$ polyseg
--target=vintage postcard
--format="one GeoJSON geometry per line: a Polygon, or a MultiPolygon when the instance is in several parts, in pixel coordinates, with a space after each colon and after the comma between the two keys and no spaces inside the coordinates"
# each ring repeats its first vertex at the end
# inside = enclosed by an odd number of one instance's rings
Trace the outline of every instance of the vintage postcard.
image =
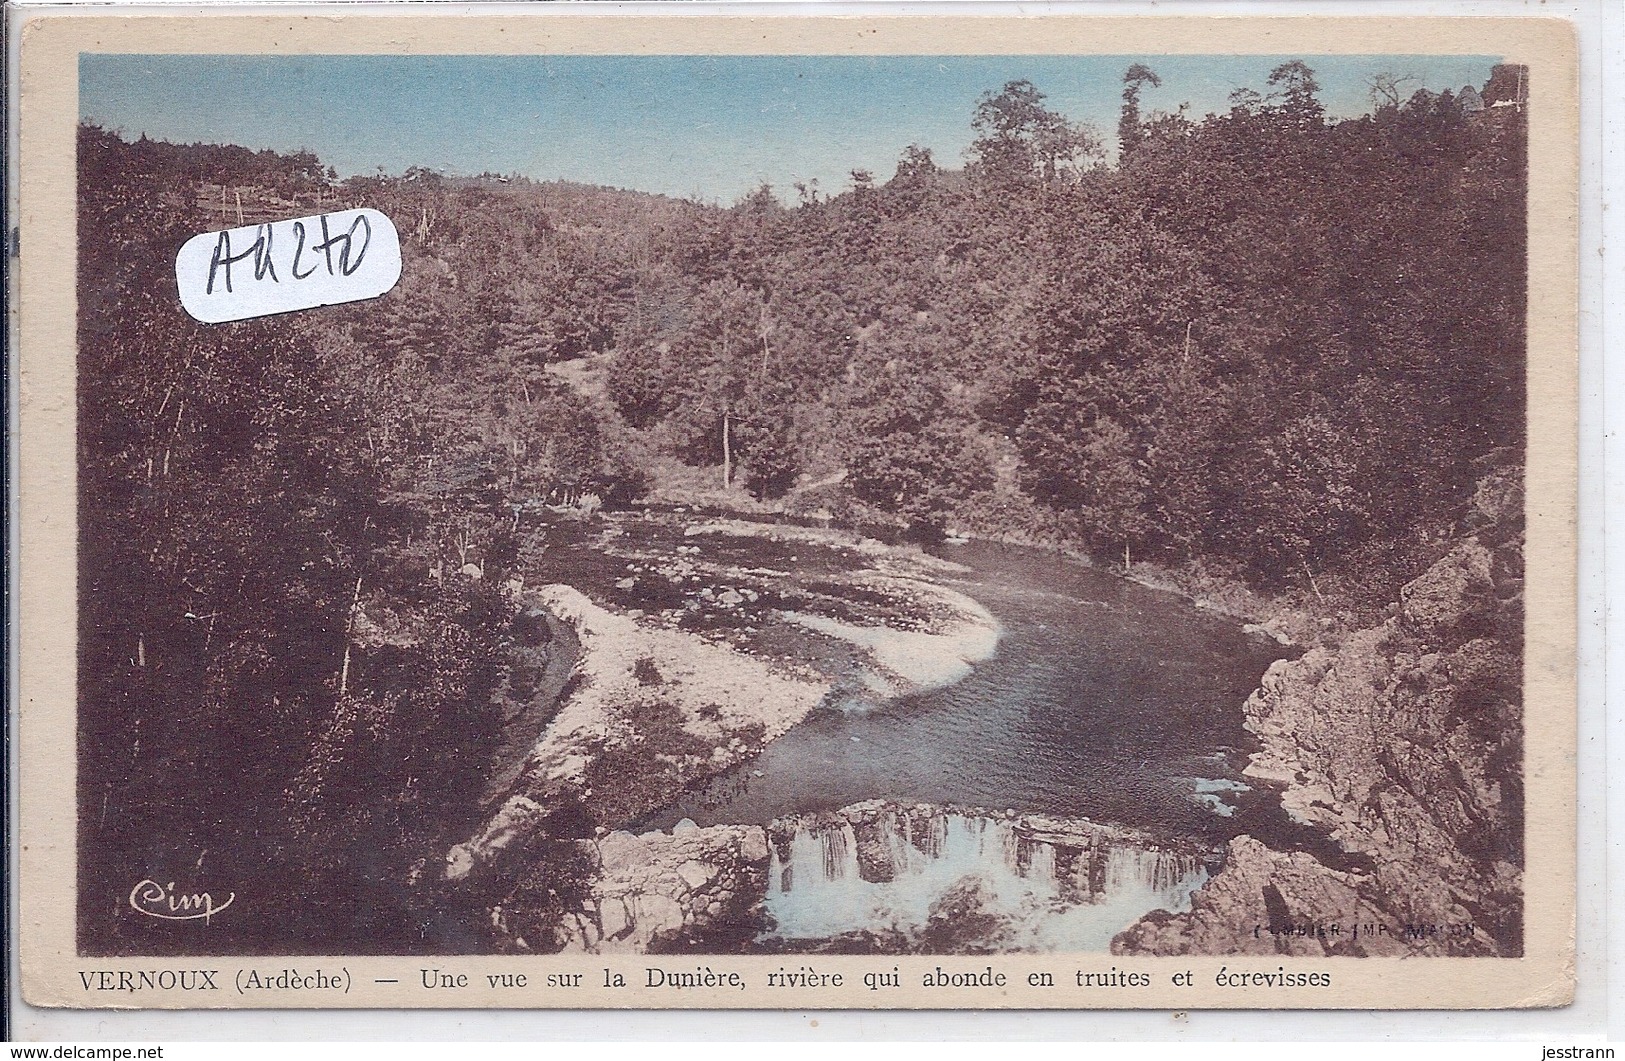
{"type": "Polygon", "coordinates": [[[1578,100],[1573,30],[1554,19],[626,16],[566,8],[517,16],[36,15],[21,21],[20,628],[22,977],[30,1003],[69,1007],[1462,1008],[1561,1006],[1573,997],[1578,100]]]}

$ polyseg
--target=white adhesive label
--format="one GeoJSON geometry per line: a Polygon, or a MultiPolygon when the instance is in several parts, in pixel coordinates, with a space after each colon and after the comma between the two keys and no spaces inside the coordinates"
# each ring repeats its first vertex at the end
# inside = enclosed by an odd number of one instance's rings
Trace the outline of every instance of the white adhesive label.
{"type": "Polygon", "coordinates": [[[176,256],[176,274],[181,302],[191,316],[206,323],[218,323],[373,298],[392,290],[402,274],[398,231],[386,215],[374,209],[353,209],[202,234],[187,240],[176,256]]]}

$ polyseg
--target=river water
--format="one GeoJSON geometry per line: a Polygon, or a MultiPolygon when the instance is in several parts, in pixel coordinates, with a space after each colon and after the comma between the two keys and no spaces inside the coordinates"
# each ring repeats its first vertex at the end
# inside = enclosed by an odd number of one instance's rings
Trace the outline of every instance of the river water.
{"type": "Polygon", "coordinates": [[[1194,608],[1188,601],[1038,550],[974,543],[941,550],[970,571],[941,581],[984,605],[1002,626],[997,651],[961,681],[940,689],[879,703],[867,697],[838,698],[768,747],[758,758],[684,798],[659,817],[664,825],[686,817],[700,824],[769,822],[784,815],[829,811],[870,798],[1073,816],[1221,841],[1237,834],[1268,808],[1241,782],[1248,746],[1240,706],[1282,648],[1268,639],[1242,633],[1238,621],[1194,608]]]}

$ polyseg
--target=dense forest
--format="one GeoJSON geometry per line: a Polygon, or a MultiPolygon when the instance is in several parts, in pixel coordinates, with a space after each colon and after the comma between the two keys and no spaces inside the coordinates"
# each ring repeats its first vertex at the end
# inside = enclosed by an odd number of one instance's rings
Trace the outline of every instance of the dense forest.
{"type": "Polygon", "coordinates": [[[506,710],[529,693],[503,584],[529,561],[531,519],[548,503],[580,512],[688,493],[706,505],[790,513],[909,538],[967,533],[1067,548],[1109,565],[1148,562],[1293,598],[1325,616],[1370,617],[1443,553],[1483,476],[1520,465],[1524,436],[1525,146],[1520,77],[1501,66],[1480,90],[1375,94],[1371,114],[1329,120],[1310,66],[1290,61],[1220,115],[1141,114],[1140,95],[1158,76],[1140,64],[1125,72],[1115,145],[1057,112],[1024,80],[990,89],[967,119],[976,137],[963,161],[911,145],[890,176],[857,170],[842,191],[761,188],[728,208],[627,191],[418,170],[340,180],[314,156],[128,139],[88,124],[79,133],[80,945],[93,954],[163,949],[167,938],[128,918],[129,867],[177,859],[253,893],[213,941],[224,950],[480,949],[488,896],[449,896],[434,860],[469,826],[506,710]],[[181,310],[173,274],[175,248],[196,232],[356,205],[384,210],[403,234],[402,282],[380,300],[225,325],[200,325],[181,310]]]}

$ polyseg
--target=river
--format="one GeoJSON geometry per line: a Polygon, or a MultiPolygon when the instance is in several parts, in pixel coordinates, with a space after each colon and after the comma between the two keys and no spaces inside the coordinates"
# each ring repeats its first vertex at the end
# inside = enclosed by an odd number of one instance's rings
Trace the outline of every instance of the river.
{"type": "Polygon", "coordinates": [[[977,542],[940,550],[970,571],[941,581],[986,606],[1002,627],[996,652],[957,684],[880,703],[865,695],[835,700],[771,745],[757,759],[678,801],[658,818],[662,825],[687,817],[699,824],[766,823],[784,815],[826,811],[873,798],[1081,817],[1223,841],[1269,810],[1242,783],[1248,747],[1240,706],[1282,648],[1266,638],[1242,633],[1238,621],[1201,610],[1176,595],[1150,589],[1049,552],[977,542]]]}
{"type": "Polygon", "coordinates": [[[773,839],[761,943],[772,950],[820,949],[835,940],[877,949],[1102,951],[1117,933],[1151,910],[1185,910],[1229,838],[1245,833],[1288,844],[1291,829],[1272,794],[1253,789],[1242,776],[1251,746],[1241,706],[1283,648],[1235,620],[1052,552],[980,542],[944,546],[925,557],[848,538],[668,512],[614,517],[601,529],[554,530],[549,565],[554,575],[637,619],[726,641],[737,650],[816,669],[835,687],[822,705],[755,756],[682,795],[632,829],[738,824],[769,826],[773,839]],[[922,654],[925,667],[907,665],[917,691],[892,696],[876,684],[874,646],[922,645],[908,605],[929,606],[928,583],[976,614],[983,645],[966,656],[922,654]]]}

